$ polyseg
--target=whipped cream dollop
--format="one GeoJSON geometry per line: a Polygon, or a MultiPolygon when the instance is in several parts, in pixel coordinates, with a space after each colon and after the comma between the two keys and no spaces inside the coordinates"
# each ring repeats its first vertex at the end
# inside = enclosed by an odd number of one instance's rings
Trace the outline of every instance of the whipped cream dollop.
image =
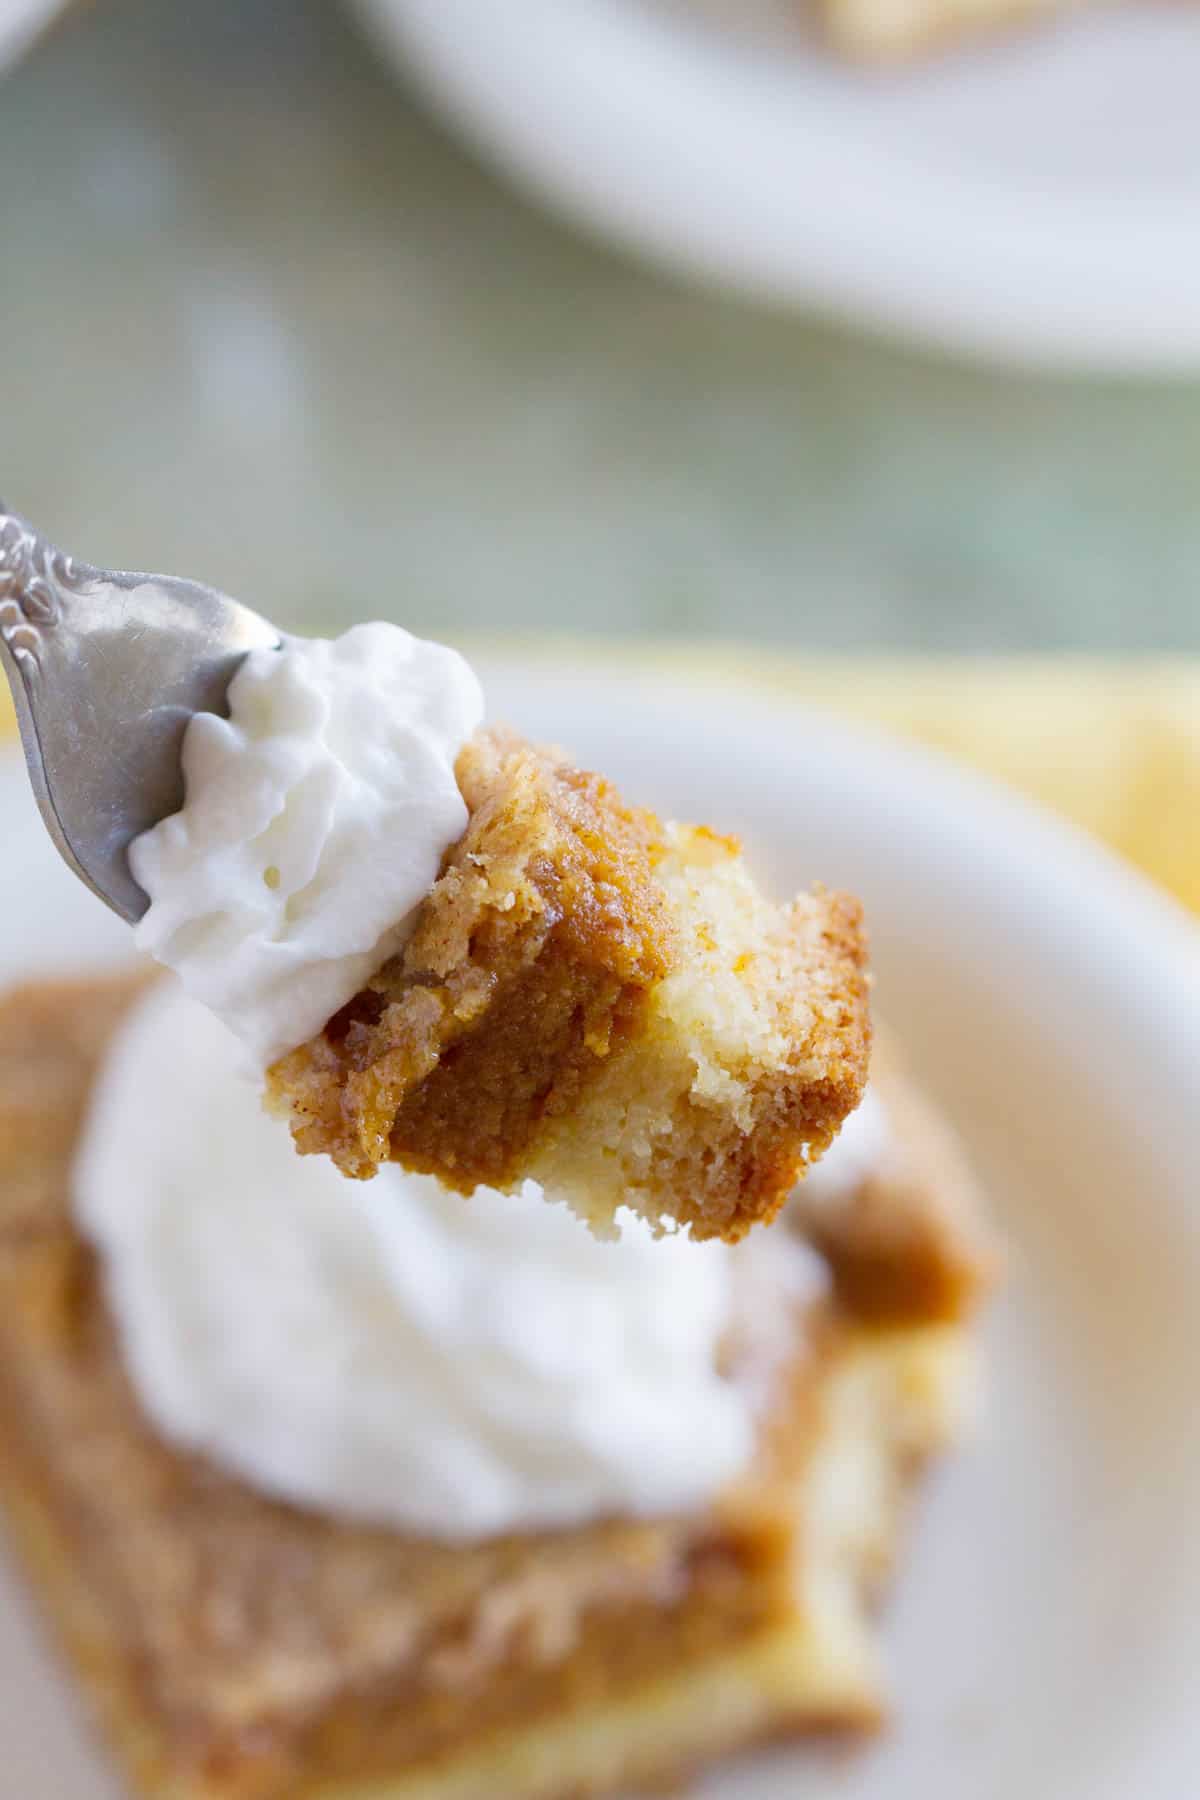
{"type": "Polygon", "coordinates": [[[389,1164],[372,1183],[347,1183],[324,1158],[296,1158],[286,1132],[263,1113],[253,1086],[233,1069],[227,1030],[169,981],[142,1000],[118,1033],[95,1091],[74,1174],[76,1216],[99,1250],[127,1365],[144,1409],[167,1439],[203,1453],[268,1493],[345,1517],[369,1519],[452,1540],[571,1524],[602,1516],[655,1514],[702,1504],[740,1470],[753,1452],[763,1359],[795,1350],[795,1307],[822,1284],[819,1264],[786,1233],[760,1234],[747,1265],[724,1245],[654,1238],[639,1220],[627,1220],[619,1240],[600,1244],[566,1207],[549,1205],[536,1187],[508,1198],[482,1190],[469,1200],[389,1164]],[[745,1380],[718,1372],[729,1330],[740,1342],[745,1380]]]}
{"type": "Polygon", "coordinates": [[[140,946],[178,973],[186,988],[231,1027],[262,1067],[313,1035],[403,943],[447,849],[463,832],[468,816],[453,774],[456,756],[483,719],[483,696],[473,672],[458,653],[386,623],[359,624],[335,640],[288,638],[279,649],[249,652],[228,688],[229,719],[200,713],[190,721],[183,744],[184,807],[133,841],[130,868],[151,901],[135,935],[140,946]]]}

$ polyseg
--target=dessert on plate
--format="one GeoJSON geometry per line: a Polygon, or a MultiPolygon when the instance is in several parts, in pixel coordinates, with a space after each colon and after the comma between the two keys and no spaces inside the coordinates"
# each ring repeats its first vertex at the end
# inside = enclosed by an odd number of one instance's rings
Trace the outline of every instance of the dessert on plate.
{"type": "Polygon", "coordinates": [[[18,1548],[89,1703],[137,1792],[179,1800],[560,1800],[672,1779],[713,1758],[765,1738],[877,1724],[887,1703],[871,1612],[894,1560],[905,1498],[924,1460],[956,1437],[971,1406],[971,1313],[990,1276],[991,1254],[972,1185],[952,1137],[904,1076],[891,1049],[842,1137],[800,1188],[804,1211],[734,1246],[655,1236],[635,1218],[608,1244],[535,1193],[461,1195],[388,1164],[373,1183],[345,1183],[325,1158],[299,1159],[233,1069],[223,1029],[175,987],[136,977],[31,985],[0,1002],[0,1482],[18,1548]]]}
{"type": "Polygon", "coordinates": [[[250,654],[229,689],[230,719],[198,714],[184,739],[185,807],[133,843],[130,866],[151,901],[138,938],[247,1041],[301,1152],[329,1156],[346,1176],[370,1177],[387,1161],[430,1174],[464,1193],[537,1181],[604,1232],[621,1206],[701,1238],[735,1239],[776,1214],[802,1172],[822,1155],[863,1093],[869,1050],[867,955],[857,901],[817,889],[779,907],[757,890],[735,840],[627,805],[609,782],[509,733],[484,729],[477,685],[460,657],[385,625],[358,627],[333,644],[298,640],[250,654]]]}
{"type": "Polygon", "coordinates": [[[1073,11],[1081,0],[822,0],[823,22],[833,44],[847,55],[867,60],[888,61],[917,56],[937,45],[1027,24],[1073,11]]]}
{"type": "Polygon", "coordinates": [[[842,55],[863,62],[901,62],[952,45],[1067,15],[1095,0],[816,0],[802,7],[793,0],[672,0],[673,5],[743,38],[748,35],[766,49],[786,53],[818,34],[842,55]]]}

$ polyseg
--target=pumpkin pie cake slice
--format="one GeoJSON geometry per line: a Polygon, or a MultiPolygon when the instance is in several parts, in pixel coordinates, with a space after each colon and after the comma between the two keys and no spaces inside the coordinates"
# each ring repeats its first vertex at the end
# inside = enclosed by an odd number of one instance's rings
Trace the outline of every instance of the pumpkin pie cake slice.
{"type": "Polygon", "coordinates": [[[661,1228],[685,1224],[694,1237],[736,1239],[776,1214],[804,1169],[819,1158],[862,1095],[869,1053],[868,978],[860,905],[845,895],[814,890],[780,907],[756,889],[736,840],[627,806],[610,783],[516,737],[492,730],[475,735],[458,758],[457,778],[470,815],[465,835],[449,852],[406,943],[314,1037],[274,1063],[268,1073],[268,1104],[288,1118],[299,1151],[329,1156],[350,1177],[365,1178],[390,1159],[468,1194],[481,1184],[507,1191],[532,1178],[568,1202],[603,1235],[623,1204],[661,1228]]]}
{"type": "Polygon", "coordinates": [[[71,1160],[107,1039],[137,995],[136,981],[31,986],[0,1003],[0,1490],[15,1545],[95,1719],[117,1752],[132,1791],[155,1800],[569,1800],[679,1779],[713,1758],[762,1740],[877,1727],[888,1702],[872,1611],[895,1560],[905,1500],[924,1461],[956,1438],[970,1409],[973,1359],[969,1314],[985,1279],[971,1182],[947,1145],[931,1162],[889,1075],[884,1099],[895,1158],[881,1162],[867,1214],[878,1217],[893,1168],[901,1210],[943,1221],[943,1260],[961,1279],[932,1284],[919,1266],[905,1289],[906,1232],[869,1233],[873,1267],[888,1265],[887,1305],[858,1307],[862,1285],[852,1271],[857,1198],[844,1196],[828,1239],[829,1285],[796,1301],[790,1342],[761,1396],[757,1447],[745,1472],[708,1504],[672,1517],[599,1519],[576,1527],[449,1544],[273,1501],[204,1457],[164,1442],[139,1407],[95,1259],[72,1220],[71,1160]],[[914,1195],[937,1189],[938,1205],[915,1206],[914,1195]]]}

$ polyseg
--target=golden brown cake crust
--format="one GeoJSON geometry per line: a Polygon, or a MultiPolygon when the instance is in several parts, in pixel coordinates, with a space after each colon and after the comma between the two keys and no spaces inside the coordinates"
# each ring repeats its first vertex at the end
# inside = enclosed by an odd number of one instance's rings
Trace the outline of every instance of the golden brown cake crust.
{"type": "Polygon", "coordinates": [[[471,820],[423,907],[408,945],[313,1039],[276,1063],[267,1077],[270,1103],[288,1116],[300,1152],[327,1154],[350,1177],[370,1176],[382,1160],[394,1159],[464,1192],[549,1176],[568,1198],[589,1145],[612,1190],[585,1213],[604,1225],[621,1197],[656,1221],[677,1218],[697,1235],[735,1239],[783,1205],[805,1152],[818,1157],[862,1092],[869,1052],[866,953],[859,905],[847,896],[816,893],[773,913],[768,938],[741,958],[766,1010],[774,1006],[775,1034],[761,1067],[740,1067],[729,1100],[677,1093],[648,1129],[629,1125],[631,1106],[688,1047],[684,1028],[669,1032],[660,1001],[693,953],[664,873],[707,880],[719,863],[737,861],[737,843],[702,830],[668,832],[653,814],[627,807],[608,782],[505,733],[480,733],[463,751],[457,770],[471,820]],[[640,1163],[629,1167],[625,1151],[636,1136],[640,1163]]]}

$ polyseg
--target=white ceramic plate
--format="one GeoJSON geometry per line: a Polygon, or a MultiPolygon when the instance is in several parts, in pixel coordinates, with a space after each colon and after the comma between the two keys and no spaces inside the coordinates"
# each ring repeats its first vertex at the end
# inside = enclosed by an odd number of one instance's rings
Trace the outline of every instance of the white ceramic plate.
{"type": "MultiPolygon", "coordinates": [[[[940,763],[797,711],[625,687],[558,668],[523,674],[503,666],[485,672],[495,712],[565,743],[665,811],[744,830],[767,879],[785,888],[819,876],[860,890],[871,911],[883,1007],[902,1025],[918,1066],[964,1129],[1014,1249],[1011,1283],[990,1320],[992,1405],[980,1441],[931,1483],[887,1626],[898,1701],[898,1726],[877,1745],[850,1755],[803,1749],[749,1759],[701,1788],[716,1800],[1190,1800],[1200,1759],[1196,1682],[1200,1661],[1200,1437],[1195,1424],[1200,1356],[1200,956],[1191,922],[1101,852],[982,783],[940,763]]],[[[126,933],[59,865],[39,827],[14,755],[0,756],[0,980],[126,954],[126,933]]],[[[114,1792],[78,1727],[68,1690],[39,1649],[14,1585],[0,1590],[0,1682],[5,1794],[97,1800],[114,1792]]]]}
{"type": "MultiPolygon", "coordinates": [[[[1200,13],[1192,6],[1137,0],[883,73],[847,67],[792,31],[739,35],[697,15],[743,11],[733,0],[674,0],[354,0],[378,44],[406,64],[460,129],[524,183],[580,222],[668,265],[767,299],[833,310],[864,323],[966,351],[1041,365],[1168,369],[1200,365],[1200,13]]],[[[760,0],[749,11],[798,10],[794,0],[760,0]]]]}

